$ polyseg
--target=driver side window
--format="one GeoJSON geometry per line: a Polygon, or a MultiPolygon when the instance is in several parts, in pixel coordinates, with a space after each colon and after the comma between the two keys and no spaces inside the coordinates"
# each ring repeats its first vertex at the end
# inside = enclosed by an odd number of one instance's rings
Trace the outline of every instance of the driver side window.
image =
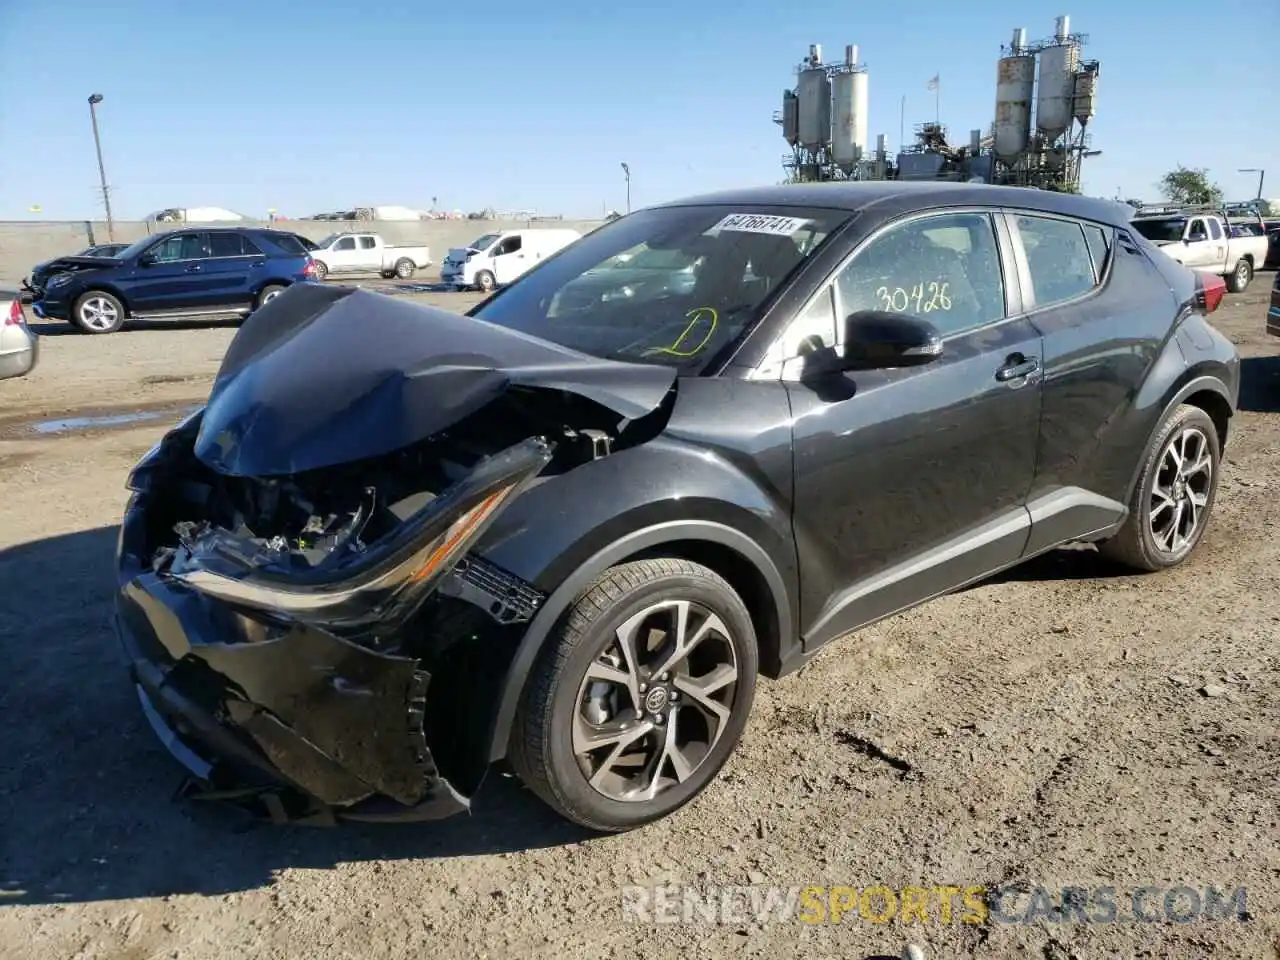
{"type": "Polygon", "coordinates": [[[199,234],[180,234],[168,237],[152,247],[150,251],[153,255],[156,263],[163,263],[199,259],[206,255],[199,234]]]}
{"type": "Polygon", "coordinates": [[[845,317],[859,311],[881,311],[912,314],[932,323],[945,338],[1005,317],[1005,292],[994,224],[986,213],[957,213],[922,217],[891,228],[867,244],[840,272],[835,280],[839,313],[845,317]]]}

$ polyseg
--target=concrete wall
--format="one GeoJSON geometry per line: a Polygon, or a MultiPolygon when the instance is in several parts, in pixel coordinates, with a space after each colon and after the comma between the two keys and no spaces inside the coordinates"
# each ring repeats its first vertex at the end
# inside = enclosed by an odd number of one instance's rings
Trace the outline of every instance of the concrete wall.
{"type": "MultiPolygon", "coordinates": [[[[535,228],[573,228],[585,234],[600,225],[602,221],[562,220],[533,221],[463,220],[347,222],[292,220],[273,224],[241,222],[241,226],[273,226],[318,240],[333,232],[360,230],[379,233],[389,244],[426,244],[436,265],[414,279],[435,279],[448,248],[465,245],[484,233],[502,229],[535,228]]],[[[0,221],[0,284],[14,285],[22,279],[34,264],[62,255],[72,254],[89,245],[109,241],[105,222],[71,221],[0,221]]],[[[185,226],[181,224],[117,221],[114,225],[114,237],[117,242],[131,242],[149,235],[185,226]]],[[[209,224],[213,227],[230,224],[209,224]]]]}

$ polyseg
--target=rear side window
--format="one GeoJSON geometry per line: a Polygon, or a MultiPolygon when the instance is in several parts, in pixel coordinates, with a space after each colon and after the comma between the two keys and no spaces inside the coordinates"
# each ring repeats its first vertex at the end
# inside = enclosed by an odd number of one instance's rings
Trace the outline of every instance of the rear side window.
{"type": "Polygon", "coordinates": [[[237,233],[216,233],[210,233],[210,255],[214,258],[243,256],[246,252],[244,246],[242,235],[237,233]]]}
{"type": "Polygon", "coordinates": [[[1070,300],[1088,293],[1096,284],[1092,257],[1082,224],[1072,221],[1035,216],[1016,216],[1015,221],[1025,251],[1033,285],[1036,308],[1044,307],[1070,300]]]}
{"type": "Polygon", "coordinates": [[[374,249],[376,245],[374,238],[369,236],[363,236],[359,238],[359,245],[361,249],[374,249]]]}
{"type": "Polygon", "coordinates": [[[1222,231],[1219,222],[1215,218],[1208,221],[1210,235],[1213,240],[1222,239],[1222,231]]]}
{"type": "Polygon", "coordinates": [[[270,240],[280,251],[293,256],[301,256],[307,254],[307,249],[300,239],[292,234],[279,233],[270,235],[270,240]]]}
{"type": "Polygon", "coordinates": [[[1087,223],[1084,228],[1087,243],[1092,257],[1096,280],[1100,282],[1106,271],[1110,259],[1113,240],[1113,233],[1110,229],[1087,223]]]}

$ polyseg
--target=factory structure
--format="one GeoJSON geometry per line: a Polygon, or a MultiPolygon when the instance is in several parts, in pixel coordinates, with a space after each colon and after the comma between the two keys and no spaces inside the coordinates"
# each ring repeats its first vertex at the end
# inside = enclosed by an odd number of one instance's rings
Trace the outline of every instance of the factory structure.
{"type": "Polygon", "coordinates": [[[773,115],[792,151],[782,158],[788,181],[892,179],[976,181],[1078,191],[1083,157],[1094,155],[1087,128],[1095,113],[1100,65],[1081,56],[1088,37],[1070,32],[1069,17],[1058,16],[1052,38],[1028,43],[1025,29],[1015,29],[1009,46],[1003,46],[997,65],[994,120],[988,129],[971,129],[966,143],[953,144],[940,120],[914,125],[914,141],[890,157],[886,135],[878,134],[871,149],[868,131],[869,74],[854,45],[847,46],[842,64],[824,63],[820,45],[813,45],[797,69],[796,88],[784,90],[782,110],[773,115]]]}

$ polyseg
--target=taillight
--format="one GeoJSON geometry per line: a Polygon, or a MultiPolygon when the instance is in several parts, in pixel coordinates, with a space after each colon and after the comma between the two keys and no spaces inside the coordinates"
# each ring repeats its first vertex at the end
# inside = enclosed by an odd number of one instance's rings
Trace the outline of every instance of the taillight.
{"type": "Polygon", "coordinates": [[[4,321],[4,325],[20,325],[24,323],[24,316],[20,300],[15,298],[11,303],[10,309],[4,321]]]}
{"type": "Polygon", "coordinates": [[[308,259],[302,271],[304,276],[309,277],[314,277],[317,272],[315,261],[311,259],[308,259]]]}
{"type": "Polygon", "coordinates": [[[1206,314],[1213,313],[1221,305],[1226,293],[1226,282],[1221,276],[1208,276],[1201,274],[1197,274],[1197,281],[1196,304],[1206,314]]]}

